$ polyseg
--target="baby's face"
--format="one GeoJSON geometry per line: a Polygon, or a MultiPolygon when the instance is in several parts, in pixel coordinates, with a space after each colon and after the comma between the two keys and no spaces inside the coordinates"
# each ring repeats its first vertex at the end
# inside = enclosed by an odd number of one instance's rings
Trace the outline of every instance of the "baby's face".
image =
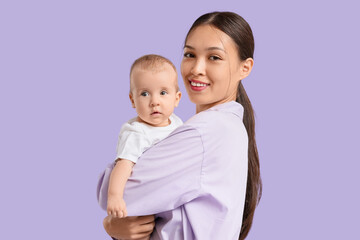
{"type": "Polygon", "coordinates": [[[173,112],[174,108],[178,105],[181,95],[181,94],[177,89],[177,77],[176,73],[171,66],[165,65],[163,70],[157,71],[144,70],[137,68],[133,69],[131,76],[132,88],[131,92],[129,96],[133,106],[136,110],[139,118],[139,120],[156,127],[167,126],[170,122],[169,117],[173,112]]]}

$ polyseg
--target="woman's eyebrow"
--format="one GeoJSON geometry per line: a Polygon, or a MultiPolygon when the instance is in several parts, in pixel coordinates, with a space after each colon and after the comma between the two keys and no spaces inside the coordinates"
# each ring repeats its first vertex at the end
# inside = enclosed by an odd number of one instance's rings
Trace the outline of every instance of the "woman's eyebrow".
{"type": "MultiPolygon", "coordinates": [[[[208,47],[210,48],[205,49],[209,51],[210,50],[219,50],[224,52],[226,51],[222,48],[218,47],[208,47]]],[[[195,48],[189,45],[185,45],[184,48],[188,48],[194,50],[195,48]]]]}
{"type": "Polygon", "coordinates": [[[226,51],[222,48],[218,47],[210,47],[206,49],[209,50],[219,50],[224,52],[226,51]]]}

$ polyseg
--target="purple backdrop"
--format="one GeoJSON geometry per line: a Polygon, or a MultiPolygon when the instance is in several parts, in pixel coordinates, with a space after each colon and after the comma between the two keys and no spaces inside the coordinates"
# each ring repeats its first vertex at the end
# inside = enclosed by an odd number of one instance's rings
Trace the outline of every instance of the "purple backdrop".
{"type": "MultiPolygon", "coordinates": [[[[262,200],[257,210],[249,240],[270,239],[291,240],[316,239],[359,239],[359,175],[359,111],[359,68],[359,7],[356,1],[260,1],[196,1],[184,0],[176,2],[164,1],[62,1],[0,1],[0,60],[1,148],[0,183],[1,195],[0,214],[1,224],[0,239],[108,239],[101,222],[105,214],[97,205],[95,191],[98,176],[106,164],[114,158],[116,141],[121,124],[135,114],[127,98],[129,67],[135,58],[148,53],[162,54],[172,60],[179,70],[184,37],[192,22],[203,13],[216,10],[232,10],[243,16],[251,24],[256,40],[255,66],[251,75],[244,83],[255,109],[257,117],[257,136],[264,187],[262,200]]],[[[175,112],[185,120],[194,114],[194,105],[189,102],[180,76],[180,86],[184,97],[175,112]]]]}

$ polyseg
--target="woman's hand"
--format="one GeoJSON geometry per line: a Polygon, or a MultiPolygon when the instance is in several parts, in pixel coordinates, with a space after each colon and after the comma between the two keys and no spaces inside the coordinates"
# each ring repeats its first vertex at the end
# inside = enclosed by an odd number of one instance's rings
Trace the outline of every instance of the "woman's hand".
{"type": "Polygon", "coordinates": [[[144,240],[149,239],[150,235],[153,231],[155,224],[155,219],[154,215],[148,215],[150,216],[128,217],[124,218],[120,218],[108,216],[104,219],[103,224],[106,232],[111,236],[116,239],[120,240],[144,240]]]}

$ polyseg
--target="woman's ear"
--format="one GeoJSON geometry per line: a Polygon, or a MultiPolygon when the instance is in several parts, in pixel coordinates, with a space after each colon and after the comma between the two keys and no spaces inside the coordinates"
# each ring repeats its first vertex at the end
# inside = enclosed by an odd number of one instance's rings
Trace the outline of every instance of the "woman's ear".
{"type": "Polygon", "coordinates": [[[134,100],[132,94],[133,93],[129,93],[129,98],[131,102],[133,108],[137,108],[135,106],[134,100]]]}
{"type": "Polygon", "coordinates": [[[242,64],[241,69],[241,79],[244,79],[245,78],[250,74],[254,64],[254,60],[252,58],[248,58],[241,63],[242,64]]]}

